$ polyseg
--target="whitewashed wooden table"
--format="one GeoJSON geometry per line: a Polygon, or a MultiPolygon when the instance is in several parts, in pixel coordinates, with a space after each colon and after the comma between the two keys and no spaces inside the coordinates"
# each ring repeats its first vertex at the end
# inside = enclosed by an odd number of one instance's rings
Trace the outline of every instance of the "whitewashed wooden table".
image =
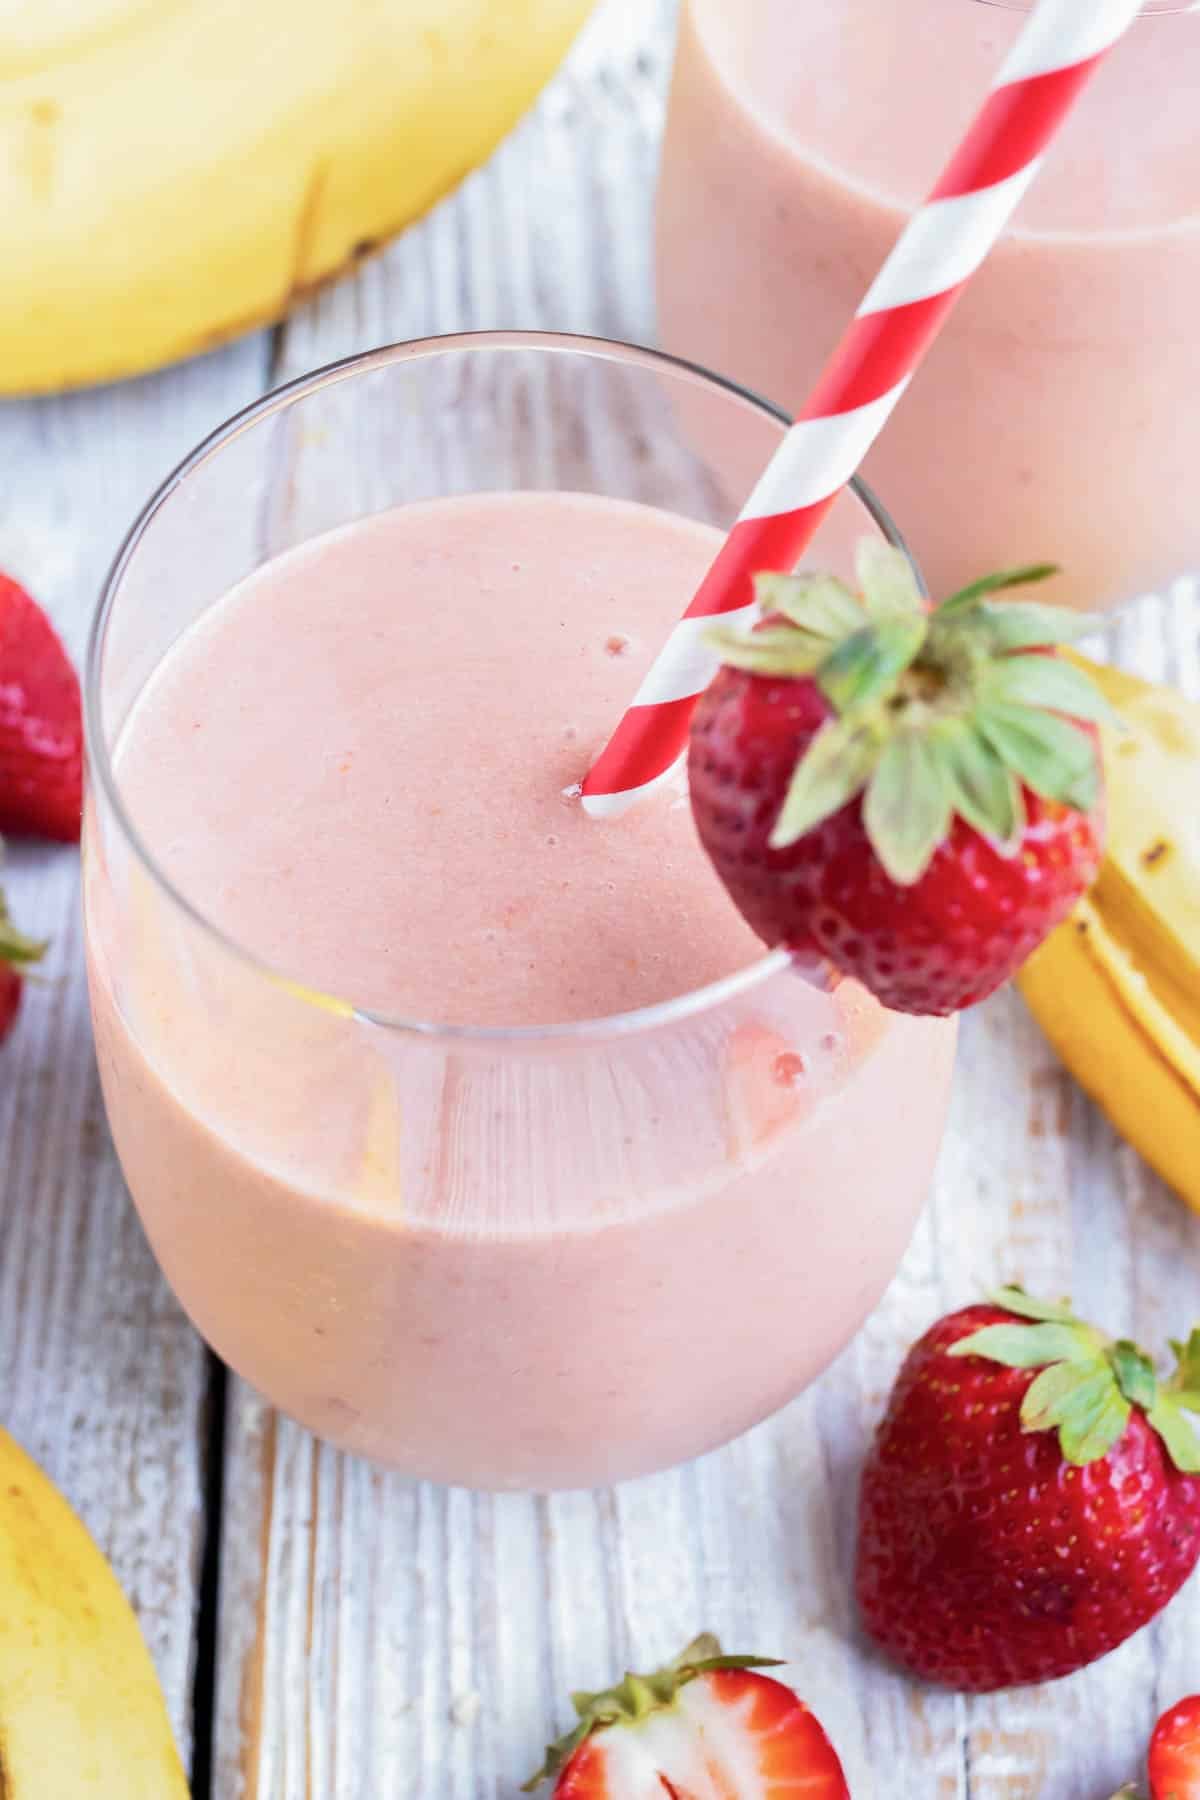
{"type": "MultiPolygon", "coordinates": [[[[608,1491],[547,1498],[479,1495],[417,1485],[331,1451],[279,1416],[207,1354],[160,1279],[122,1185],[102,1114],[85,1003],[74,857],[37,851],[12,857],[8,877],[22,922],[55,938],[50,989],[32,997],[0,1064],[0,1414],[82,1511],[138,1607],[202,1800],[508,1800],[563,1717],[565,1692],[669,1655],[703,1625],[736,1647],[780,1653],[840,1745],[856,1799],[1104,1800],[1135,1771],[1158,1705],[1200,1686],[1200,1583],[1161,1621],[1102,1665],[1046,1690],[974,1701],[916,1688],[875,1661],[857,1636],[849,1595],[856,1468],[904,1346],[935,1316],[1001,1275],[1074,1296],[1101,1319],[1159,1341],[1200,1317],[1200,1228],[1082,1099],[1011,995],[965,1022],[951,1127],[933,1194],[901,1272],[868,1328],[812,1392],[744,1440],[687,1468],[608,1491]]],[[[0,407],[0,561],[47,600],[77,653],[107,559],[148,490],[201,434],[267,387],[331,359],[384,341],[475,327],[538,325],[652,340],[649,212],[670,49],[671,0],[608,0],[541,103],[487,167],[378,259],[298,311],[286,325],[162,375],[95,393],[0,407]]],[[[1194,687],[1200,677],[1193,612],[1156,613],[1150,664],[1194,687]]]]}

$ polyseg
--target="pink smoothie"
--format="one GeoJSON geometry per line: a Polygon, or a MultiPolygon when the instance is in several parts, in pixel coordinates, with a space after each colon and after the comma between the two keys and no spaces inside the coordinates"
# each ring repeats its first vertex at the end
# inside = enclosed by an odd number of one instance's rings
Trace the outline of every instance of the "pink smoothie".
{"type": "Polygon", "coordinates": [[[761,953],[704,862],[683,796],[667,790],[617,824],[591,824],[569,794],[713,552],[710,528],[634,504],[566,494],[479,495],[388,511],[269,563],[184,634],[143,691],[117,745],[116,772],[134,826],[180,893],[259,963],[225,945],[176,906],[110,828],[88,821],[86,890],[98,1052],[116,1143],[153,1245],[184,1306],[221,1354],[277,1403],[322,1434],[421,1476],[499,1487],[588,1484],[671,1462],[731,1436],[793,1395],[843,1346],[892,1275],[924,1192],[940,1134],[953,1046],[949,1026],[887,1016],[853,986],[827,996],[761,953]],[[386,1018],[460,1027],[552,1027],[523,1037],[399,1027],[386,1018]]]}
{"type": "MultiPolygon", "coordinates": [[[[1121,600],[1200,564],[1200,517],[1192,473],[1200,463],[1200,171],[1195,120],[1200,81],[1200,15],[1143,17],[1097,76],[1003,240],[974,280],[866,465],[866,474],[896,513],[936,595],[994,568],[1048,557],[1065,567],[1058,597],[1086,606],[1121,600]]],[[[663,346],[738,378],[789,410],[797,408],[891,246],[960,135],[1022,22],[1020,13],[972,0],[820,0],[686,0],[665,142],[659,203],[659,292],[663,346]]]]}

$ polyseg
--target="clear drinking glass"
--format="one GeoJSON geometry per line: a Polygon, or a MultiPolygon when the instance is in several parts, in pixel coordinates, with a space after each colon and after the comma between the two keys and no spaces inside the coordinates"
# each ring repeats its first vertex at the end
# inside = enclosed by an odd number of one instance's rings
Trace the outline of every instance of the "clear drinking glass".
{"type": "MultiPolygon", "coordinates": [[[[419,1476],[499,1488],[586,1485],[668,1464],[731,1437],[797,1393],[847,1341],[890,1278],[915,1221],[940,1138],[954,1041],[951,1025],[887,1015],[851,986],[820,993],[775,953],[709,987],[633,1013],[548,1027],[476,1028],[382,1017],[351,995],[317,994],[221,933],[202,883],[181,893],[165,872],[171,846],[142,838],[118,755],[128,718],[174,644],[243,577],[284,550],[382,509],[443,495],[563,488],[639,500],[725,527],[786,425],[770,407],[703,372],[641,350],[585,339],[491,333],[395,346],[325,369],[266,398],[221,428],[170,476],[133,526],[106,584],[88,652],[86,703],[91,779],[85,834],[86,931],[98,1052],[109,1116],[128,1182],[163,1270],[198,1328],[239,1373],[315,1432],[419,1476]]],[[[899,542],[877,503],[861,488],[839,501],[810,554],[847,574],[855,539],[873,531],[899,542]]],[[[396,599],[417,631],[437,630],[413,584],[401,580],[396,599]]],[[[239,804],[267,816],[273,794],[248,790],[239,804]]],[[[338,929],[355,932],[352,894],[338,929]]],[[[272,677],[287,680],[286,643],[272,677]]],[[[403,820],[390,823],[403,857],[403,820]]]]}
{"type": "MultiPolygon", "coordinates": [[[[1083,95],[1007,233],[975,276],[864,467],[895,510],[936,597],[991,569],[1048,559],[1063,565],[1054,598],[1092,608],[1128,598],[1200,567],[1200,514],[1192,473],[1200,463],[1200,158],[1197,154],[1196,96],[1200,91],[1200,16],[1170,4],[1147,7],[1083,95]]],[[[658,286],[662,342],[797,410],[912,209],[924,196],[987,90],[1028,7],[975,0],[826,0],[806,7],[791,0],[684,0],[658,194],[658,286]]]]}

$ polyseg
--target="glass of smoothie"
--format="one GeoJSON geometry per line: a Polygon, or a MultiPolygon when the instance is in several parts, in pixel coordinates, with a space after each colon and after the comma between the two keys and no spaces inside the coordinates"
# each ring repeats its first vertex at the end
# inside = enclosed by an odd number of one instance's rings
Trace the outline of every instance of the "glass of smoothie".
{"type": "MultiPolygon", "coordinates": [[[[977,273],[864,466],[897,514],[936,597],[992,569],[1048,558],[1064,567],[1053,598],[1093,608],[1131,597],[1200,565],[1200,405],[1200,165],[1196,125],[1200,75],[1200,15],[1169,5],[1148,8],[1094,78],[1004,237],[977,273]]],[[[1029,9],[979,0],[684,0],[658,195],[658,286],[662,343],[745,382],[786,408],[798,409],[885,256],[968,124],[1029,9]]]]}
{"type": "MultiPolygon", "coordinates": [[[[99,1063],[116,1146],[152,1245],[184,1308],[221,1356],[288,1414],[337,1443],[422,1477],[501,1489],[591,1485],[676,1462],[736,1435],[801,1390],[845,1344],[892,1276],[923,1198],[941,1135],[954,1042],[950,1024],[889,1015],[851,983],[826,993],[752,938],[703,858],[682,787],[667,785],[618,822],[590,822],[574,792],[784,429],[783,416],[725,383],[651,353],[591,340],[502,333],[395,346],[334,366],[269,396],[215,433],[164,483],[133,528],[107,581],[89,649],[86,702],[91,776],[85,835],[86,928],[99,1063]]],[[[865,488],[840,499],[810,557],[848,575],[857,539],[895,531],[865,488]]]]}

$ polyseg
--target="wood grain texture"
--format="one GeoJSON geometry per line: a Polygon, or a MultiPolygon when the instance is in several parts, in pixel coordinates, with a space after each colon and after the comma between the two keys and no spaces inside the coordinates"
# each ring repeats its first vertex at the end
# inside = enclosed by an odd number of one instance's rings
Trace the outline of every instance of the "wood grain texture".
{"type": "MultiPolygon", "coordinates": [[[[156,1270],[121,1181],[104,1122],[88,1022],[78,908],[78,859],[73,851],[12,849],[4,876],[14,911],[28,930],[53,939],[43,985],[28,991],[17,1031],[0,1054],[0,1419],[57,1480],[106,1551],[139,1613],[167,1693],[173,1723],[185,1756],[191,1741],[191,1669],[197,1563],[201,1534],[203,1351],[156,1270]]],[[[143,499],[194,441],[259,388],[265,373],[266,341],[259,339],[166,375],[88,394],[0,406],[0,566],[26,582],[48,607],[78,658],[106,565],[143,499]]]]}
{"type": "MultiPolygon", "coordinates": [[[[564,1694],[673,1653],[702,1624],[735,1646],[779,1652],[839,1743],[857,1800],[899,1793],[939,1800],[1105,1800],[1134,1770],[1157,1704],[1196,1684],[1200,1594],[1193,1588],[1160,1625],[1100,1667],[1047,1691],[975,1701],[918,1690],[877,1663],[857,1637],[849,1597],[856,1470],[904,1347],[933,1318],[1002,1275],[1075,1294],[1103,1319],[1159,1338],[1200,1311],[1194,1224],[1077,1093],[1014,996],[1005,996],[965,1023],[952,1122],[933,1197],[899,1277],[864,1333],[814,1390],[744,1440],[683,1470],[595,1494],[492,1497],[413,1484],[322,1447],[239,1385],[231,1401],[217,1745],[218,1792],[232,1800],[307,1800],[308,1795],[508,1800],[564,1717],[564,1694]]],[[[483,172],[378,260],[295,316],[278,341],[281,377],[387,339],[501,325],[542,325],[647,340],[653,331],[649,253],[653,164],[669,59],[670,5],[646,28],[645,7],[613,0],[536,111],[483,172]]],[[[1197,680],[1195,596],[1184,592],[1124,632],[1148,672],[1197,680]]]]}

